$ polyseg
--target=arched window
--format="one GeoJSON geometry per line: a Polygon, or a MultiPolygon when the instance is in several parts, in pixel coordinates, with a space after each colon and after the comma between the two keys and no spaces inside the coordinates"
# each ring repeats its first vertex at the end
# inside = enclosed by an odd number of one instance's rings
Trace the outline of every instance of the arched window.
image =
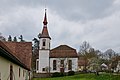
{"type": "Polygon", "coordinates": [[[46,39],[43,39],[43,46],[46,46],[46,39]]]}
{"type": "Polygon", "coordinates": [[[72,60],[69,60],[68,63],[68,70],[72,70],[72,60]]]}
{"type": "Polygon", "coordinates": [[[64,67],[64,60],[61,60],[61,67],[64,67]]]}
{"type": "Polygon", "coordinates": [[[50,48],[50,42],[49,44],[49,50],[50,48]]]}
{"type": "Polygon", "coordinates": [[[43,46],[45,46],[45,42],[43,42],[43,46]]]}
{"type": "Polygon", "coordinates": [[[56,60],[53,60],[53,70],[56,70],[57,68],[56,64],[56,60]]]}

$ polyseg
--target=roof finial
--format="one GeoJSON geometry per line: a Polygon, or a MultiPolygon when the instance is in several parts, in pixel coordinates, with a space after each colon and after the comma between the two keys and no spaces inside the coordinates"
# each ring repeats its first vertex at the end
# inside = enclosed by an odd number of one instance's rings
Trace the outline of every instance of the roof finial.
{"type": "Polygon", "coordinates": [[[45,9],[45,13],[47,11],[46,7],[45,9]]]}
{"type": "Polygon", "coordinates": [[[46,10],[48,9],[45,9],[45,14],[43,24],[46,25],[47,25],[48,22],[47,21],[46,10]]]}

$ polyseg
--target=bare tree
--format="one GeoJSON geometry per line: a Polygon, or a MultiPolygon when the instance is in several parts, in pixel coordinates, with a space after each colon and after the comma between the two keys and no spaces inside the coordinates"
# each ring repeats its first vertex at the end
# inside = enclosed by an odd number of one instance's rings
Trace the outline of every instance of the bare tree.
{"type": "Polygon", "coordinates": [[[3,35],[2,37],[2,33],[0,33],[0,41],[6,41],[6,39],[3,35]]]}
{"type": "MultiPolygon", "coordinates": [[[[84,60],[84,70],[87,70],[87,66],[89,66],[89,62],[92,61],[94,60],[92,59],[98,59],[100,51],[98,50],[96,50],[93,48],[91,46],[88,42],[84,41],[82,45],[80,47],[79,55],[80,59],[82,57],[84,60]]],[[[91,64],[92,64],[92,63],[91,62],[91,64]]],[[[93,62],[93,64],[94,64],[94,63],[93,62]]]]}
{"type": "Polygon", "coordinates": [[[80,47],[80,49],[78,53],[79,53],[79,57],[83,57],[84,61],[84,70],[87,70],[87,67],[86,69],[88,62],[88,56],[89,50],[91,47],[89,43],[85,41],[84,41],[80,47]]]}
{"type": "Polygon", "coordinates": [[[110,49],[106,50],[104,53],[104,57],[109,60],[110,60],[114,57],[115,57],[116,54],[114,50],[110,49]]]}
{"type": "Polygon", "coordinates": [[[116,56],[112,58],[111,64],[111,68],[115,70],[117,67],[118,63],[120,60],[120,56],[118,55],[116,55],[116,56]]]}
{"type": "Polygon", "coordinates": [[[80,47],[79,53],[84,54],[89,51],[89,50],[91,47],[89,43],[85,41],[84,41],[80,47]]]}

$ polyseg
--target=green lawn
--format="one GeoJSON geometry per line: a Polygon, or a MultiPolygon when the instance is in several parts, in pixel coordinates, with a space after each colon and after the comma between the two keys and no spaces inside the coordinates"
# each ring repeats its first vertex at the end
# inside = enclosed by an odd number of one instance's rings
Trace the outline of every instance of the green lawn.
{"type": "Polygon", "coordinates": [[[105,74],[101,74],[98,76],[97,76],[94,74],[80,74],[72,76],[67,76],[54,78],[35,78],[32,80],[120,80],[120,75],[115,75],[105,74]]]}

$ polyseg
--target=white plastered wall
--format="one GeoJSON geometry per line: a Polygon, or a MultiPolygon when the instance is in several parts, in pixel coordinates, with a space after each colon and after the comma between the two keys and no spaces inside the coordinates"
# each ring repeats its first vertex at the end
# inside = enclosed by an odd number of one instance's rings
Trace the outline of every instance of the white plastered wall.
{"type": "Polygon", "coordinates": [[[51,67],[50,72],[52,73],[56,72],[60,72],[60,60],[64,60],[64,62],[65,70],[63,71],[68,72],[69,71],[68,68],[68,62],[67,64],[68,60],[72,60],[72,71],[77,71],[78,69],[78,58],[50,58],[50,69],[51,67]],[[54,60],[58,61],[56,62],[57,64],[57,70],[53,70],[53,60],[54,60]]]}
{"type": "Polygon", "coordinates": [[[49,67],[49,50],[40,50],[39,53],[39,68],[37,72],[38,73],[46,73],[46,71],[43,71],[43,68],[49,67]]]}
{"type": "Polygon", "coordinates": [[[40,40],[39,47],[40,49],[45,48],[46,49],[50,49],[50,39],[48,38],[42,38],[40,40]],[[43,46],[43,40],[45,39],[46,40],[46,44],[47,45],[43,46]]]}
{"type": "Polygon", "coordinates": [[[0,72],[1,80],[11,80],[9,79],[10,77],[10,65],[14,66],[13,67],[13,80],[26,80],[27,79],[28,80],[28,73],[27,75],[28,72],[29,71],[19,66],[4,58],[0,56],[0,72]],[[19,75],[19,67],[20,69],[20,78],[19,75]],[[23,69],[24,71],[24,77],[23,74],[23,69]]]}
{"type": "Polygon", "coordinates": [[[44,69],[48,67],[49,67],[49,60],[50,46],[50,39],[49,38],[40,38],[40,39],[39,43],[40,41],[39,46],[39,66],[37,71],[35,72],[40,73],[46,73],[46,71],[43,71],[43,67],[44,69]],[[45,39],[45,46],[43,46],[43,40],[45,39]]]}

